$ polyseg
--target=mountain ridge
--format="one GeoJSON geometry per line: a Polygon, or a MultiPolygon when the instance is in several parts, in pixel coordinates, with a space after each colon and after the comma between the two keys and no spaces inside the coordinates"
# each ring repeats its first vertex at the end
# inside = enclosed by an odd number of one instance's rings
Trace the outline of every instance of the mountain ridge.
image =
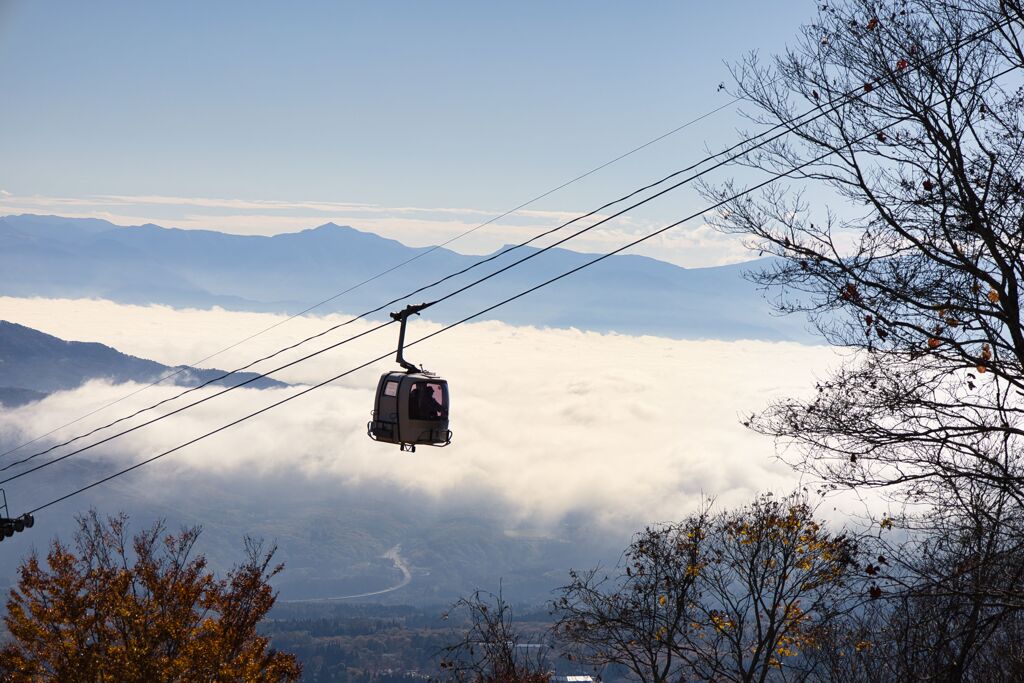
{"type": "MultiPolygon", "coordinates": [[[[76,388],[91,379],[106,379],[116,383],[131,381],[146,383],[154,382],[172,372],[178,373],[165,381],[178,386],[197,386],[226,373],[217,369],[200,369],[187,366],[168,366],[151,360],[125,354],[111,347],[95,342],[70,341],[12,322],[0,319],[0,404],[10,408],[39,400],[54,392],[76,388]]],[[[221,386],[234,386],[257,377],[256,373],[237,373],[226,379],[212,383],[221,386]]],[[[288,385],[269,378],[258,378],[246,385],[253,388],[274,388],[288,385]]]]}
{"type": "MultiPolygon", "coordinates": [[[[495,276],[432,309],[429,317],[441,323],[454,322],[588,262],[598,255],[554,248],[504,272],[495,273],[516,259],[540,251],[529,245],[503,257],[511,244],[487,256],[463,255],[443,247],[409,247],[396,240],[330,222],[298,232],[259,237],[152,225],[122,227],[99,220],[26,215],[0,217],[0,293],[12,296],[99,297],[123,303],[222,308],[293,314],[342,291],[346,294],[317,311],[355,313],[377,308],[382,302],[401,298],[427,283],[493,259],[417,297],[437,299],[490,273],[495,276]]],[[[547,286],[543,296],[530,295],[478,317],[518,325],[573,327],[596,331],[696,339],[755,339],[805,341],[811,338],[800,319],[774,317],[770,306],[742,272],[765,265],[766,261],[716,267],[687,269],[647,256],[622,253],[547,286]]],[[[371,317],[384,318],[386,310],[371,317]]]]}

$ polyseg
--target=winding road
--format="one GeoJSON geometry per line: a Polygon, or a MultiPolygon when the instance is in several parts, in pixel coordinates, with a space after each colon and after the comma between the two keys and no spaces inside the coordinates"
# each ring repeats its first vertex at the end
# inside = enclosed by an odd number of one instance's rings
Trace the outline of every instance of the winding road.
{"type": "Polygon", "coordinates": [[[401,572],[402,578],[397,584],[381,590],[350,595],[292,600],[284,600],[283,603],[297,603],[310,602],[337,601],[375,596],[395,591],[404,587],[412,581],[412,574],[410,568],[400,553],[402,545],[396,544],[381,556],[391,560],[396,568],[401,572]]]}

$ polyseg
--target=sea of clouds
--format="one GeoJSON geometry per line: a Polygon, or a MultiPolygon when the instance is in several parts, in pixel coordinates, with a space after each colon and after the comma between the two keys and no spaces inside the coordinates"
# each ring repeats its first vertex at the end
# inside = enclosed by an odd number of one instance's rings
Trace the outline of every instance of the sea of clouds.
{"type": "MultiPolygon", "coordinates": [[[[787,492],[799,483],[796,474],[776,459],[773,442],[742,427],[742,420],[777,396],[808,394],[815,380],[840,360],[834,350],[821,346],[755,341],[687,341],[586,332],[573,329],[540,329],[487,322],[466,324],[407,349],[407,357],[450,380],[454,442],[445,449],[422,447],[413,455],[370,440],[365,434],[378,374],[395,366],[385,360],[186,448],[117,480],[119,485],[157,502],[177,497],[176,483],[207,474],[226,480],[280,482],[284,487],[332,486],[340,493],[372,488],[428,498],[438,505],[465,505],[482,500],[522,526],[542,528],[573,516],[621,529],[682,516],[708,495],[727,505],[742,504],[761,491],[787,492]]],[[[172,365],[191,364],[259,331],[272,329],[199,364],[203,367],[236,368],[262,355],[348,319],[342,315],[287,319],[269,314],[119,305],[108,301],[0,298],[0,317],[67,339],[102,342],[126,353],[172,365]]],[[[391,326],[274,375],[293,387],[268,390],[239,389],[115,440],[87,454],[124,466],[168,449],[395,348],[398,326],[391,326]]],[[[159,385],[123,398],[144,386],[95,380],[75,390],[55,394],[39,403],[0,413],[0,441],[9,444],[39,436],[113,401],[121,401],[25,449],[68,437],[182,391],[179,387],[159,385]]],[[[253,369],[263,371],[375,326],[359,321],[253,369]]],[[[45,494],[37,482],[56,467],[73,467],[73,459],[17,481],[22,500],[45,494]]],[[[426,317],[410,322],[409,342],[440,328],[426,317]]],[[[186,396],[190,402],[220,391],[210,387],[186,396]]],[[[178,400],[160,408],[163,413],[182,404],[178,400]]]]}

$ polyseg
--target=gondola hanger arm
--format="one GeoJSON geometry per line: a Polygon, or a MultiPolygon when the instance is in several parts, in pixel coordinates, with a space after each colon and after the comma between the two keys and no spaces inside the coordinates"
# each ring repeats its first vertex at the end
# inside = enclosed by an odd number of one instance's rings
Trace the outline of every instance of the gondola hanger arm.
{"type": "Polygon", "coordinates": [[[400,322],[400,329],[396,360],[398,364],[410,373],[419,372],[420,368],[405,360],[403,354],[406,325],[408,317],[414,314],[418,315],[423,310],[435,304],[436,302],[426,302],[416,305],[409,305],[404,310],[397,312],[391,312],[390,315],[394,320],[400,322]]]}

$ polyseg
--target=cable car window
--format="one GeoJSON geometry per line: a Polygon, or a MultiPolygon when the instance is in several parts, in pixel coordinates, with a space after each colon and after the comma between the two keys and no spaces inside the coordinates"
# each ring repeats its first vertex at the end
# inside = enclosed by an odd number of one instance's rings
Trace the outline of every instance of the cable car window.
{"type": "Polygon", "coordinates": [[[387,396],[392,397],[396,396],[398,392],[399,382],[395,381],[388,381],[385,386],[384,391],[384,395],[387,396]]]}
{"type": "Polygon", "coordinates": [[[447,418],[447,394],[445,384],[433,382],[418,382],[413,385],[409,395],[409,418],[417,420],[439,421],[447,418]]]}

